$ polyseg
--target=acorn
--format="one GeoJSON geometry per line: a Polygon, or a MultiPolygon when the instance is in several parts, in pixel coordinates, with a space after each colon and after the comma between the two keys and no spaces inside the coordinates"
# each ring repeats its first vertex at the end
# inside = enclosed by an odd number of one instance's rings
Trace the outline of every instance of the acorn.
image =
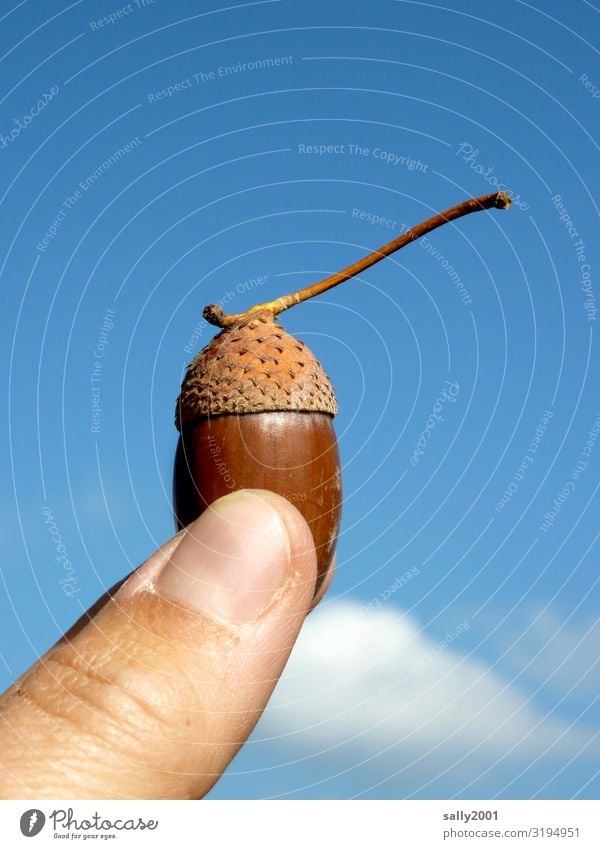
{"type": "Polygon", "coordinates": [[[311,529],[316,548],[318,576],[315,593],[321,585],[333,559],[341,519],[342,493],[340,461],[333,421],[338,409],[333,387],[325,371],[305,343],[290,336],[275,320],[282,311],[325,291],[355,275],[446,222],[478,210],[510,207],[510,197],[501,191],[462,202],[422,222],[354,264],[325,279],[269,303],[258,304],[243,313],[227,316],[219,306],[209,305],[203,310],[204,319],[222,329],[188,366],[177,403],[175,421],[180,433],[174,464],[174,511],[178,529],[189,524],[216,499],[235,490],[246,488],[268,489],[285,497],[299,509],[311,529]]]}

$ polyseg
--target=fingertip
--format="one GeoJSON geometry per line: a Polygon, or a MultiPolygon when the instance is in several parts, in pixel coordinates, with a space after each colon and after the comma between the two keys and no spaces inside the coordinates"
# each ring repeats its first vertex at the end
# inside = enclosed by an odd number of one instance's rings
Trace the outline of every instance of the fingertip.
{"type": "Polygon", "coordinates": [[[304,517],[297,507],[284,497],[270,490],[258,489],[245,489],[244,493],[262,500],[275,510],[283,524],[289,540],[290,554],[294,570],[299,580],[308,582],[314,588],[317,576],[317,559],[313,535],[304,517]]]}
{"type": "Polygon", "coordinates": [[[254,621],[276,602],[291,603],[298,613],[305,615],[314,592],[316,579],[316,554],[312,534],[300,512],[286,499],[272,492],[259,489],[245,489],[232,492],[216,500],[194,521],[149,559],[122,591],[121,600],[130,598],[146,588],[178,606],[190,609],[220,623],[235,626],[254,621]]]}

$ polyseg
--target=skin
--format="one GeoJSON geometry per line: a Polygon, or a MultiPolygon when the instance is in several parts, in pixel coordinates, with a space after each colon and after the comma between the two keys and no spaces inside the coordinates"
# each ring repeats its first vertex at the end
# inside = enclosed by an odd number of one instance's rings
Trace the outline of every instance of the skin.
{"type": "MultiPolygon", "coordinates": [[[[174,556],[184,536],[196,523],[169,540],[126,580],[109,591],[62,638],[0,697],[0,799],[198,799],[209,791],[252,732],[280,676],[307,614],[321,600],[332,579],[333,567],[315,598],[316,558],[310,530],[296,507],[274,493],[252,490],[252,496],[263,501],[269,511],[275,511],[287,534],[290,568],[288,577],[269,605],[252,622],[232,625],[174,603],[157,592],[153,582],[174,556]]],[[[227,533],[242,533],[233,526],[227,533]]]]}

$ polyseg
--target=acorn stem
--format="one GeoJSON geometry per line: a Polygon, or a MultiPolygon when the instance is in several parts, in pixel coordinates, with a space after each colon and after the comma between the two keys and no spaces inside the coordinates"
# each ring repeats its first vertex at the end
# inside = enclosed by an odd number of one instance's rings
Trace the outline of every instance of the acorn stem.
{"type": "Polygon", "coordinates": [[[353,277],[408,244],[418,239],[442,225],[473,212],[492,208],[507,209],[511,204],[511,198],[504,192],[498,192],[466,200],[439,213],[422,222],[351,265],[332,275],[297,291],[269,302],[255,305],[243,313],[237,314],[225,314],[220,306],[213,304],[204,307],[203,316],[208,322],[221,328],[225,328],[258,311],[267,310],[275,316],[292,306],[316,296],[353,277]]]}

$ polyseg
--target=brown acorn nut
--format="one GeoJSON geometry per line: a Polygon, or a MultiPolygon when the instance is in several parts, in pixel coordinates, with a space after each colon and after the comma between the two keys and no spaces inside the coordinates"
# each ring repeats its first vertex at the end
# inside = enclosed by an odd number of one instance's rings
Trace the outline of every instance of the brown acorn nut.
{"type": "Polygon", "coordinates": [[[174,467],[174,509],[178,528],[188,525],[219,497],[241,488],[261,488],[276,492],[295,504],[309,524],[316,546],[318,574],[316,593],[333,560],[341,516],[342,493],[339,457],[333,422],[338,407],[332,386],[323,368],[305,344],[286,333],[274,320],[281,311],[337,285],[448,221],[478,210],[510,207],[510,198],[502,192],[467,200],[427,220],[337,274],[275,301],[254,306],[244,313],[226,316],[220,307],[211,305],[204,309],[204,318],[223,329],[196,357],[186,372],[177,404],[176,425],[180,431],[174,467]]]}
{"type": "Polygon", "coordinates": [[[339,526],[341,509],[341,479],[338,450],[332,420],[337,408],[332,386],[324,370],[304,343],[291,337],[274,320],[272,312],[265,310],[241,319],[221,332],[196,358],[186,373],[178,404],[178,422],[181,432],[175,463],[175,512],[179,526],[188,524],[216,499],[238,488],[260,488],[275,491],[297,506],[311,528],[317,551],[319,581],[325,575],[332,559],[339,526]]]}

